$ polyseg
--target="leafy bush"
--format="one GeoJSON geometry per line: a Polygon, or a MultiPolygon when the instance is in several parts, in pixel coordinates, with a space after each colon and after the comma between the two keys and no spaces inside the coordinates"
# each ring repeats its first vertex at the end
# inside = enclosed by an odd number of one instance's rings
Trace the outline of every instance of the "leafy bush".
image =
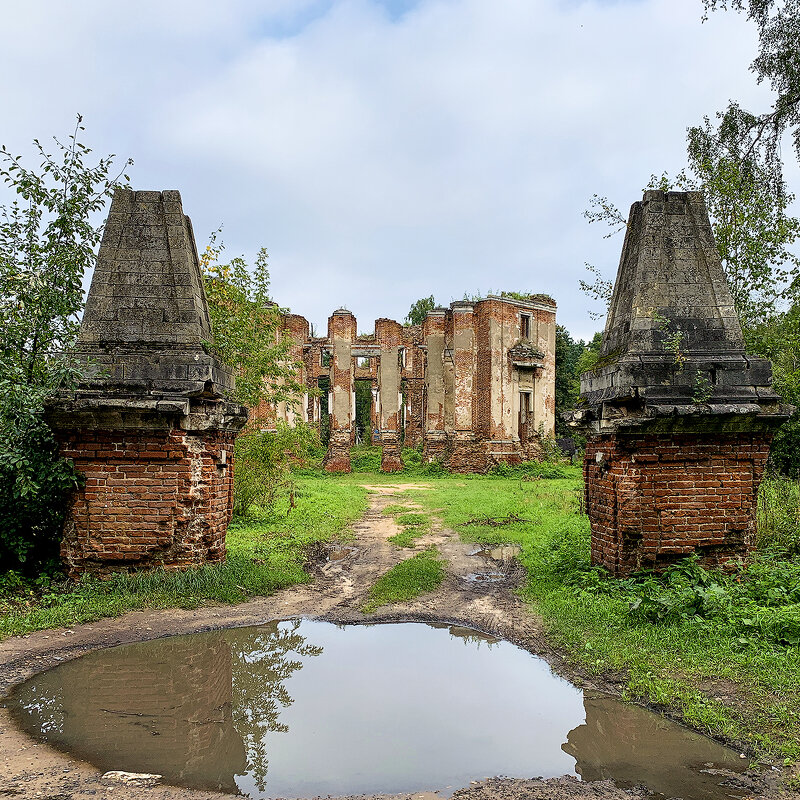
{"type": "Polygon", "coordinates": [[[493,477],[508,478],[526,478],[561,479],[574,477],[574,470],[565,465],[549,461],[529,461],[516,464],[511,464],[504,462],[499,463],[491,467],[488,474],[493,477]]]}
{"type": "Polygon", "coordinates": [[[351,468],[353,472],[380,472],[382,454],[380,446],[364,445],[360,445],[351,448],[351,468]]]}
{"type": "Polygon", "coordinates": [[[29,398],[12,395],[15,388],[0,382],[0,391],[5,395],[0,407],[0,570],[21,569],[28,574],[32,574],[57,558],[64,517],[70,493],[78,485],[79,477],[71,463],[61,458],[51,431],[41,418],[41,410],[35,402],[31,406],[29,398]]]}
{"type": "Polygon", "coordinates": [[[703,568],[695,554],[671,566],[659,575],[648,572],[623,580],[612,580],[596,568],[585,573],[579,591],[613,595],[627,601],[630,617],[641,622],[669,625],[688,622],[702,626],[716,627],[731,635],[743,646],[758,640],[781,646],[800,645],[800,558],[784,559],[768,553],[757,556],[751,563],[741,565],[731,573],[703,568]]]}
{"type": "Polygon", "coordinates": [[[76,339],[83,302],[82,280],[86,271],[95,265],[95,251],[103,230],[96,220],[123,175],[111,176],[112,157],[102,158],[93,166],[87,162],[92,151],[80,141],[81,117],[65,143],[55,139],[55,153],[48,152],[38,140],[34,140],[39,172],[27,168],[19,157],[0,146],[0,176],[13,200],[0,207],[0,570],[19,570],[31,575],[55,558],[68,496],[79,480],[72,466],[59,457],[58,448],[43,416],[45,399],[61,389],[73,387],[79,376],[76,368],[66,363],[62,353],[68,352],[76,339]]]}
{"type": "Polygon", "coordinates": [[[758,493],[757,520],[757,547],[762,550],[770,548],[791,555],[800,553],[800,486],[796,480],[791,480],[779,474],[768,474],[763,480],[758,493]]]}
{"type": "Polygon", "coordinates": [[[234,515],[245,516],[252,508],[257,506],[263,509],[272,509],[282,492],[292,493],[291,469],[293,464],[300,466],[307,464],[308,460],[318,455],[319,439],[315,429],[305,424],[291,426],[279,420],[274,431],[249,430],[238,436],[235,445],[234,478],[234,515]]]}

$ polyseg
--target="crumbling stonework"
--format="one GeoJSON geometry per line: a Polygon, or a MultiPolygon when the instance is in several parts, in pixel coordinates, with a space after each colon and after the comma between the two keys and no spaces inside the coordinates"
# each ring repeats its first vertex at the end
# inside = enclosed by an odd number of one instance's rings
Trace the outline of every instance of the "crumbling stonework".
{"type": "Polygon", "coordinates": [[[329,318],[328,327],[328,338],[330,342],[330,392],[329,396],[330,436],[328,450],[324,460],[326,470],[332,472],[349,472],[351,467],[350,462],[350,449],[354,435],[353,422],[355,414],[354,381],[354,367],[352,355],[353,343],[356,337],[356,319],[348,310],[340,309],[329,318]]]}
{"type": "Polygon", "coordinates": [[[391,472],[402,468],[401,446],[422,446],[424,460],[441,462],[454,472],[485,472],[492,464],[535,458],[540,452],[541,436],[553,436],[555,404],[555,302],[538,296],[525,300],[492,296],[475,302],[460,301],[430,312],[421,326],[404,326],[390,319],[377,319],[373,335],[356,335],[356,320],[348,310],[337,310],[329,321],[327,338],[310,337],[308,322],[296,315],[286,315],[284,326],[302,355],[302,379],[310,388],[328,392],[327,403],[310,393],[297,416],[280,407],[259,418],[297,420],[321,426],[327,404],[331,436],[324,464],[329,471],[350,471],[349,448],[357,439],[382,445],[382,471],[391,472]],[[356,381],[369,381],[372,390],[371,431],[356,431],[355,385],[356,381]]]}
{"type": "Polygon", "coordinates": [[[177,191],[147,192],[116,191],[99,252],[75,356],[87,364],[91,376],[73,393],[53,399],[47,412],[64,456],[71,459],[87,481],[72,499],[61,547],[62,560],[70,573],[157,565],[180,567],[224,559],[225,535],[232,507],[233,440],[247,418],[247,410],[223,399],[234,386],[231,371],[203,348],[212,333],[192,229],[177,191]]]}
{"type": "Polygon", "coordinates": [[[771,388],[771,367],[767,360],[745,355],[743,339],[714,241],[702,193],[649,191],[632,208],[597,368],[581,376],[582,407],[573,420],[591,430],[584,466],[586,507],[592,527],[592,560],[619,576],[644,567],[662,567],[690,553],[698,553],[705,563],[717,564],[746,553],[754,537],[756,497],[774,431],[790,412],[771,388]]]}

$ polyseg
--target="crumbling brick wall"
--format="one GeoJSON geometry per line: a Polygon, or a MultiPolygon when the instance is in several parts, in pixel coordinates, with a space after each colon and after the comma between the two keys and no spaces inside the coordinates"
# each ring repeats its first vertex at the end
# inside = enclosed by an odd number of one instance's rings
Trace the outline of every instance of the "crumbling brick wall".
{"type": "Polygon", "coordinates": [[[592,531],[592,560],[621,576],[646,566],[659,568],[695,552],[708,564],[718,564],[746,554],[754,538],[757,494],[774,431],[791,413],[772,388],[770,362],[745,353],[744,340],[716,247],[702,193],[649,191],[631,209],[598,366],[581,376],[581,402],[571,422],[584,427],[589,435],[585,458],[586,504],[592,531]],[[669,340],[680,341],[679,359],[669,340]],[[698,377],[706,377],[703,392],[699,392],[698,377]]]}
{"type": "Polygon", "coordinates": [[[100,572],[142,566],[187,567],[222,561],[225,556],[225,538],[232,511],[233,489],[233,433],[220,431],[201,434],[174,429],[168,430],[137,430],[123,431],[83,429],[59,432],[62,456],[71,460],[85,479],[85,485],[75,493],[61,545],[61,558],[73,578],[84,571],[100,572]]]}
{"type": "Polygon", "coordinates": [[[584,469],[586,510],[592,522],[591,536],[593,560],[616,574],[625,574],[639,569],[663,567],[696,551],[707,566],[717,566],[735,557],[745,555],[754,540],[756,496],[768,457],[770,438],[761,434],[709,432],[705,433],[612,435],[593,438],[588,441],[584,469]]]}
{"type": "MultiPolygon", "coordinates": [[[[381,443],[393,454],[383,462],[387,470],[399,468],[400,446],[423,446],[423,459],[440,461],[456,472],[482,472],[499,461],[514,462],[539,454],[539,430],[552,437],[554,429],[555,341],[555,302],[540,295],[526,300],[492,296],[476,302],[456,301],[448,308],[431,311],[422,326],[405,326],[384,318],[376,320],[374,334],[356,334],[356,321],[351,313],[341,308],[330,319],[327,339],[308,338],[308,324],[299,317],[287,318],[287,331],[298,338],[306,384],[315,388],[322,376],[330,376],[332,401],[330,411],[331,441],[326,459],[326,469],[349,470],[349,449],[356,441],[354,381],[370,381],[374,399],[371,414],[373,443],[381,443]],[[530,414],[535,421],[526,427],[522,440],[519,424],[519,391],[531,395],[530,414]],[[395,410],[396,372],[385,359],[398,360],[402,406],[395,410]],[[330,353],[330,366],[319,364],[323,352],[330,353]],[[524,337],[520,328],[523,314],[529,320],[524,337]],[[381,370],[391,385],[387,393],[382,385],[381,370]],[[345,409],[344,399],[349,393],[352,403],[345,409]]],[[[321,425],[319,406],[310,400],[305,406],[306,420],[321,425]]],[[[277,419],[286,415],[276,408],[277,419]]]]}
{"type": "Polygon", "coordinates": [[[119,188],[114,195],[86,305],[74,358],[86,366],[86,377],[75,391],[61,393],[48,403],[47,417],[65,457],[71,459],[86,481],[74,497],[67,516],[61,554],[68,572],[74,576],[85,570],[102,573],[121,568],[154,566],[181,567],[219,561],[225,556],[225,535],[232,508],[233,440],[247,419],[247,409],[225,399],[236,387],[231,369],[204,349],[211,335],[210,318],[192,228],[177,191],[139,192],[119,188]]]}

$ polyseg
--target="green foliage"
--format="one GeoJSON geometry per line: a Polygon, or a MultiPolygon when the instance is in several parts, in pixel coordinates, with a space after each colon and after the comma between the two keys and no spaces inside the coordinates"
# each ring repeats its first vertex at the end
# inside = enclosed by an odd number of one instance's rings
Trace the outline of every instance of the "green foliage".
{"type": "Polygon", "coordinates": [[[354,380],[355,388],[356,410],[355,424],[357,432],[362,438],[364,444],[370,444],[372,440],[372,414],[371,416],[373,398],[372,397],[372,386],[370,381],[364,380],[354,380]]]}
{"type": "Polygon", "coordinates": [[[406,324],[413,325],[421,325],[424,321],[429,311],[431,311],[436,307],[436,303],[432,294],[431,296],[419,299],[412,304],[405,319],[406,324]]]}
{"type": "Polygon", "coordinates": [[[596,332],[590,342],[585,345],[585,348],[578,361],[577,369],[578,376],[596,367],[601,357],[602,332],[596,332]]]}
{"type": "Polygon", "coordinates": [[[757,546],[759,550],[781,553],[791,556],[800,556],[800,485],[796,479],[791,480],[778,473],[768,473],[760,484],[757,501],[757,546]]]}
{"type": "Polygon", "coordinates": [[[51,431],[42,418],[42,407],[52,388],[45,386],[28,387],[0,377],[0,526],[0,570],[23,568],[30,575],[56,560],[64,516],[71,492],[78,486],[80,478],[70,463],[61,458],[51,431]]]}
{"type": "Polygon", "coordinates": [[[283,311],[269,297],[268,253],[264,247],[258,252],[252,274],[244,258],[238,257],[225,264],[218,262],[223,246],[216,243],[216,231],[201,258],[206,293],[211,317],[213,341],[207,343],[209,350],[236,369],[236,400],[252,408],[262,401],[296,403],[307,389],[297,381],[298,365],[289,358],[292,339],[282,328],[283,311]]]}
{"type": "Polygon", "coordinates": [[[103,229],[94,221],[123,176],[111,177],[113,156],[101,158],[93,165],[88,163],[92,151],[81,141],[81,117],[65,144],[54,138],[55,150],[51,153],[37,140],[33,140],[40,163],[38,171],[25,167],[22,159],[0,146],[0,176],[16,198],[0,208],[0,570],[22,567],[31,574],[55,557],[67,498],[79,480],[73,468],[59,457],[53,436],[43,419],[44,402],[52,393],[74,386],[81,374],[64,355],[74,344],[79,326],[78,317],[83,305],[82,280],[85,272],[95,265],[95,251],[103,229]]]}
{"type": "Polygon", "coordinates": [[[367,445],[353,446],[350,451],[351,457],[351,468],[353,472],[361,473],[365,472],[370,473],[379,473],[381,464],[382,452],[380,446],[367,445]]]}
{"type": "Polygon", "coordinates": [[[591,589],[613,594],[627,603],[630,614],[635,621],[667,625],[688,622],[698,626],[707,625],[735,640],[738,645],[745,646],[760,642],[773,646],[800,645],[800,559],[782,559],[763,554],[732,573],[703,569],[696,554],[679,562],[658,575],[650,573],[620,581],[599,582],[591,589]]]}
{"type": "Polygon", "coordinates": [[[574,470],[571,466],[550,461],[529,461],[516,464],[501,462],[491,467],[488,473],[489,477],[514,478],[553,479],[562,479],[574,476],[574,470]]]}
{"type": "Polygon", "coordinates": [[[229,527],[226,541],[228,554],[224,563],[181,571],[155,570],[131,574],[117,573],[105,580],[84,576],[76,583],[42,577],[32,581],[15,571],[0,578],[0,638],[49,627],[70,626],[142,608],[193,608],[206,603],[235,603],[257,595],[268,595],[278,590],[311,579],[304,569],[310,547],[339,534],[366,509],[366,491],[355,482],[333,481],[317,478],[305,478],[296,486],[294,510],[287,496],[278,498],[274,509],[255,516],[235,519],[229,527]]]}
{"type": "Polygon", "coordinates": [[[366,613],[371,613],[382,605],[407,601],[425,593],[433,591],[441,584],[445,574],[443,563],[435,547],[431,548],[399,563],[382,576],[370,589],[369,600],[362,610],[366,613]]]}
{"type": "Polygon", "coordinates": [[[274,509],[277,500],[283,493],[294,497],[294,483],[291,476],[292,465],[303,466],[319,454],[320,445],[318,435],[314,428],[302,423],[291,426],[279,420],[275,430],[260,430],[246,429],[235,441],[234,498],[234,515],[245,515],[254,509],[274,509]]]}
{"type": "Polygon", "coordinates": [[[768,81],[775,95],[772,110],[759,114],[748,114],[739,110],[735,103],[730,104],[728,110],[721,115],[724,124],[728,116],[745,115],[735,127],[741,126],[754,146],[762,145],[770,151],[780,170],[780,143],[784,132],[791,131],[796,153],[800,159],[800,72],[797,65],[797,45],[800,28],[800,2],[795,0],[704,0],[706,11],[730,8],[740,12],[746,12],[747,16],[757,27],[759,39],[759,54],[750,66],[759,82],[768,81]]]}
{"type": "MultiPolygon", "coordinates": [[[[771,314],[749,332],[749,346],[751,351],[770,359],[773,367],[773,388],[787,402],[800,408],[800,303],[796,299],[788,310],[771,314]]],[[[770,450],[770,464],[790,477],[800,477],[800,412],[796,411],[786,424],[778,429],[770,450]]]]}
{"type": "Polygon", "coordinates": [[[564,326],[556,325],[555,367],[555,432],[557,436],[568,436],[572,434],[562,417],[563,413],[574,408],[578,398],[580,386],[579,362],[586,346],[582,340],[575,341],[564,326]]]}

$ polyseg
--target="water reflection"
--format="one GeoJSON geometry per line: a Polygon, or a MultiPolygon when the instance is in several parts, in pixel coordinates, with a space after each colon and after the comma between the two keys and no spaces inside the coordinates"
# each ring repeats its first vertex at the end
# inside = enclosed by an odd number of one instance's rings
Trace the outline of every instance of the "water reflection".
{"type": "Polygon", "coordinates": [[[44,739],[104,769],[122,769],[135,772],[161,772],[161,766],[168,765],[165,774],[172,782],[225,791],[237,791],[234,775],[247,769],[246,749],[234,726],[232,694],[233,664],[230,646],[222,633],[210,633],[197,642],[181,636],[162,640],[147,648],[116,648],[113,657],[104,659],[95,654],[67,663],[23,686],[16,696],[24,727],[32,732],[38,729],[44,739]],[[126,650],[124,668],[119,663],[118,654],[126,650]]]}
{"type": "Polygon", "coordinates": [[[586,781],[611,779],[623,784],[646,784],[651,790],[669,797],[720,797],[737,796],[736,792],[719,786],[720,778],[705,771],[709,768],[740,772],[743,768],[737,754],[704,736],[675,725],[666,719],[636,706],[624,705],[606,695],[586,692],[584,699],[585,723],[569,732],[563,750],[576,758],[576,772],[586,781]]]}
{"type": "Polygon", "coordinates": [[[8,703],[26,730],[105,769],[162,773],[171,783],[241,793],[253,798],[402,792],[439,788],[444,796],[474,780],[499,774],[522,777],[577,774],[588,780],[604,778],[641,783],[672,797],[727,797],[712,777],[697,770],[705,763],[741,769],[734,753],[649,713],[602,696],[586,694],[553,674],[546,663],[504,641],[459,626],[414,624],[341,627],[319,622],[297,621],[159,640],[98,652],[65,664],[20,686],[8,703]]]}

